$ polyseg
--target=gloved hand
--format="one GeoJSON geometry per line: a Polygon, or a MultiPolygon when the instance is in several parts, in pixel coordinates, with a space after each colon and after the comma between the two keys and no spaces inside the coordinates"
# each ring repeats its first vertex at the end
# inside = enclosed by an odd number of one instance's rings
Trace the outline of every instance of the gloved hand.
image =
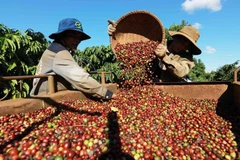
{"type": "Polygon", "coordinates": [[[112,36],[113,34],[116,30],[116,23],[114,21],[110,20],[108,20],[109,24],[108,25],[108,32],[109,36],[112,36]]]}
{"type": "Polygon", "coordinates": [[[155,50],[155,54],[160,58],[162,58],[166,55],[167,49],[167,47],[162,44],[159,44],[155,50]]]}

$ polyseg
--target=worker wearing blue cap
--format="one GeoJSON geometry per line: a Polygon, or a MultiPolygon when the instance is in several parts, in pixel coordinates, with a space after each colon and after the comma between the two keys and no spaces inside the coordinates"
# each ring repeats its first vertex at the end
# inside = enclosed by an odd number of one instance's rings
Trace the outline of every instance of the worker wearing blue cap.
{"type": "MultiPolygon", "coordinates": [[[[82,23],[78,20],[74,18],[67,18],[59,21],[58,31],[52,34],[48,37],[54,40],[50,45],[44,52],[37,67],[36,75],[45,74],[50,74],[57,75],[55,79],[56,84],[55,85],[56,90],[59,91],[73,88],[95,97],[105,99],[110,99],[115,97],[116,95],[98,82],[93,78],[82,68],[77,63],[72,56],[72,54],[77,48],[80,42],[84,40],[90,39],[90,36],[86,34],[83,30],[82,23]]],[[[31,96],[35,95],[44,94],[48,94],[48,82],[47,78],[35,78],[33,82],[33,87],[30,94],[31,96]]]]}

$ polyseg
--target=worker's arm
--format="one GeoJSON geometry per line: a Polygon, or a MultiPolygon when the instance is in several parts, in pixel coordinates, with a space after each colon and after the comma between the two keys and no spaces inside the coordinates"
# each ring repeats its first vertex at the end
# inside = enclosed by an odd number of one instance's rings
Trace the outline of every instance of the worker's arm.
{"type": "Polygon", "coordinates": [[[160,60],[161,63],[162,61],[167,70],[175,76],[181,78],[182,78],[187,75],[194,66],[193,58],[191,53],[183,53],[180,55],[175,55],[169,52],[166,46],[162,44],[159,44],[156,49],[155,52],[155,53],[158,57],[160,60]]]}
{"type": "Polygon", "coordinates": [[[77,89],[83,92],[99,98],[110,99],[112,98],[113,93],[104,86],[102,85],[93,78],[91,77],[89,73],[88,73],[76,63],[71,54],[66,50],[62,50],[56,54],[53,64],[53,71],[57,74],[61,76],[74,86],[77,89]]]}
{"type": "Polygon", "coordinates": [[[174,75],[180,78],[182,78],[188,74],[194,66],[194,62],[188,59],[189,58],[180,57],[179,55],[175,55],[171,53],[169,55],[165,55],[162,59],[162,60],[164,63],[167,69],[168,70],[174,75]]]}
{"type": "Polygon", "coordinates": [[[116,30],[116,25],[115,21],[111,20],[108,20],[108,24],[109,22],[108,27],[108,32],[109,36],[112,36],[116,30]]]}

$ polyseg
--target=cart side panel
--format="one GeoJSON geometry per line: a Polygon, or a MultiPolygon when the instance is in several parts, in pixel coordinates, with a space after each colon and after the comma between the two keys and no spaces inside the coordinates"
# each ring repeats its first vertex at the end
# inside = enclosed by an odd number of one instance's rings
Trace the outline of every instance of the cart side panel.
{"type": "Polygon", "coordinates": [[[233,103],[232,90],[232,85],[229,83],[193,83],[182,83],[180,84],[172,84],[162,85],[158,85],[155,87],[159,87],[163,90],[167,92],[176,96],[188,99],[212,99],[220,101],[228,104],[229,103],[233,103]]]}
{"type": "Polygon", "coordinates": [[[235,83],[234,85],[233,83],[233,98],[235,106],[237,106],[239,114],[240,112],[240,84],[239,83],[235,83]]]}
{"type": "MultiPolygon", "coordinates": [[[[88,97],[81,92],[79,91],[64,90],[66,91],[61,91],[48,95],[41,95],[33,97],[25,98],[21,98],[17,99],[0,101],[0,116],[4,116],[4,115],[8,114],[25,113],[35,111],[49,106],[58,103],[63,102],[61,101],[76,100],[87,99],[88,97]]],[[[111,84],[105,84],[105,86],[110,90],[115,93],[117,92],[117,85],[115,84],[111,84]]]]}
{"type": "Polygon", "coordinates": [[[7,100],[0,102],[0,116],[2,116],[8,114],[25,113],[35,111],[58,103],[64,100],[69,100],[86,99],[86,96],[80,92],[78,91],[72,91],[66,90],[68,91],[63,91],[51,94],[52,95],[45,95],[27,98],[22,98],[11,100],[7,100]]]}

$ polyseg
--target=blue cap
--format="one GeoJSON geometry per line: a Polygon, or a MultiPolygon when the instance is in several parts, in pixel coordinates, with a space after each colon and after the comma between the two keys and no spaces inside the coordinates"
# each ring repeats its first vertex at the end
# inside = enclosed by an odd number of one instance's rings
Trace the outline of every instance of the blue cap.
{"type": "Polygon", "coordinates": [[[83,35],[81,40],[83,40],[90,39],[91,37],[85,33],[83,31],[82,25],[80,21],[76,19],[72,18],[68,18],[64,19],[59,22],[58,31],[54,33],[52,33],[49,37],[49,38],[54,39],[58,36],[57,35],[65,31],[70,30],[78,31],[79,32],[83,34],[81,35],[83,35]]]}

